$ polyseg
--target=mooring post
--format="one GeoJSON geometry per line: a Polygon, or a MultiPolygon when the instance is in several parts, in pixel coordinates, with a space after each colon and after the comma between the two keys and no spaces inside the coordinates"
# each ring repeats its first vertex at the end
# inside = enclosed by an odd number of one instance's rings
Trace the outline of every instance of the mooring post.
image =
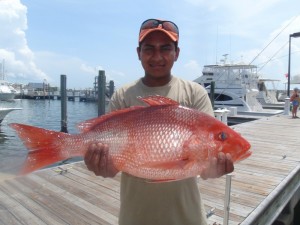
{"type": "Polygon", "coordinates": [[[105,71],[103,70],[99,70],[98,81],[98,116],[104,115],[105,113],[105,100],[106,82],[105,71]]]}
{"type": "Polygon", "coordinates": [[[232,174],[227,174],[226,177],[225,195],[224,206],[224,212],[223,225],[228,225],[229,221],[230,204],[230,200],[231,186],[231,182],[232,174]]]}
{"type": "Polygon", "coordinates": [[[109,83],[109,98],[111,98],[114,92],[114,81],[111,80],[109,83]]]}
{"type": "Polygon", "coordinates": [[[215,86],[215,82],[213,81],[211,81],[210,88],[210,96],[209,94],[211,102],[213,109],[214,107],[214,100],[215,86]]]}
{"type": "Polygon", "coordinates": [[[285,97],[284,111],[283,115],[284,114],[285,115],[289,115],[290,111],[290,99],[288,96],[286,99],[285,97]]]}
{"type": "Polygon", "coordinates": [[[61,132],[63,132],[68,133],[67,126],[67,98],[66,81],[66,75],[61,75],[60,80],[61,104],[61,132]]]}

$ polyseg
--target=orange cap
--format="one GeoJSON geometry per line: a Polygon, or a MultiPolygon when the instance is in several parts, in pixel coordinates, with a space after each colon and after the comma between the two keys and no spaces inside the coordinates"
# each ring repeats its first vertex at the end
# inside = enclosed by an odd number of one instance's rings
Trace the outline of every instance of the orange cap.
{"type": "Polygon", "coordinates": [[[147,35],[155,31],[159,31],[163,32],[168,35],[171,39],[172,41],[177,42],[178,42],[179,37],[178,34],[174,33],[175,32],[168,31],[162,28],[158,27],[156,28],[147,29],[141,30],[141,31],[139,35],[139,42],[141,42],[145,39],[147,35]]]}

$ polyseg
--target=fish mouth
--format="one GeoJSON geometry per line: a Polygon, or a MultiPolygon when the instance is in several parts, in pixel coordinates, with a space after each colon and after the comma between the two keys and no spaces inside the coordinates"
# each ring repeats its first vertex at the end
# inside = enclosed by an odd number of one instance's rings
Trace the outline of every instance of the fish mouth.
{"type": "Polygon", "coordinates": [[[247,151],[243,154],[236,158],[235,162],[238,162],[243,160],[247,158],[252,155],[252,151],[250,150],[247,151]]]}
{"type": "Polygon", "coordinates": [[[249,157],[250,155],[251,157],[252,151],[250,150],[251,146],[251,145],[246,139],[245,142],[244,142],[242,147],[244,154],[240,155],[237,159],[237,161],[240,161],[245,159],[249,157]]]}
{"type": "Polygon", "coordinates": [[[245,139],[245,142],[240,143],[240,145],[236,148],[234,152],[238,153],[239,154],[235,154],[231,155],[234,157],[232,157],[234,162],[238,162],[243,160],[249,157],[250,155],[251,157],[252,151],[249,149],[251,148],[251,144],[247,141],[245,139]]]}

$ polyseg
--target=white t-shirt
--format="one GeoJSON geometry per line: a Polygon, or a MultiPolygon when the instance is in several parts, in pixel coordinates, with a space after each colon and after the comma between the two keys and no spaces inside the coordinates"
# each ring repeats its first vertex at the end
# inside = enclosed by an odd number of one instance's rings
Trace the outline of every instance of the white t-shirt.
{"type": "MultiPolygon", "coordinates": [[[[206,225],[206,213],[200,195],[197,183],[196,178],[190,178],[183,180],[171,182],[157,183],[150,183],[143,179],[132,176],[126,173],[122,173],[121,180],[121,191],[120,198],[121,202],[119,220],[119,225],[206,225]]],[[[110,101],[110,111],[112,111],[137,105],[145,105],[137,97],[143,97],[151,95],[159,95],[168,97],[180,103],[181,105],[199,110],[213,116],[213,111],[211,103],[206,90],[200,85],[194,82],[183,80],[173,76],[170,82],[164,86],[156,87],[149,87],[144,85],[141,79],[129,85],[124,86],[115,92],[110,101]]]]}

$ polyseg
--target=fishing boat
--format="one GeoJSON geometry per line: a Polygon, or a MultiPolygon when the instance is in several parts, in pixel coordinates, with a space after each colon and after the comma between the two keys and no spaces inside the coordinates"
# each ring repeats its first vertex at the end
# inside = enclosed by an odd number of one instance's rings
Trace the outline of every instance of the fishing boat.
{"type": "MultiPolygon", "coordinates": [[[[259,78],[258,83],[258,88],[259,92],[256,98],[260,103],[264,109],[283,109],[284,107],[284,98],[282,102],[279,101],[280,95],[279,97],[280,92],[277,91],[276,84],[274,84],[280,82],[280,80],[263,78],[259,78]],[[268,86],[267,83],[271,85],[272,87],[271,89],[266,86],[268,86]]],[[[286,93],[285,91],[285,95],[286,97],[286,93]]]]}
{"type": "Polygon", "coordinates": [[[16,110],[20,110],[23,108],[0,108],[0,125],[1,123],[7,114],[11,112],[12,111],[16,110]]]}
{"type": "MultiPolygon", "coordinates": [[[[258,84],[262,82],[262,80],[258,74],[256,65],[250,65],[243,62],[237,63],[226,63],[226,57],[221,63],[212,65],[205,65],[201,74],[203,75],[193,81],[198,83],[206,88],[207,92],[210,94],[213,89],[214,108],[215,110],[224,109],[227,111],[228,119],[228,123],[232,125],[250,121],[278,114],[282,114],[284,111],[284,105],[280,108],[265,108],[265,106],[270,103],[262,104],[262,99],[259,101],[260,96],[267,99],[266,90],[259,89],[258,84]]],[[[264,99],[265,103],[268,100],[264,99]]]]}
{"type": "Polygon", "coordinates": [[[211,90],[211,86],[212,80],[214,83],[214,104],[215,108],[223,108],[236,107],[238,112],[251,111],[262,111],[262,105],[257,101],[256,97],[259,92],[257,87],[258,77],[256,71],[257,67],[253,65],[243,64],[245,63],[233,64],[228,64],[224,63],[224,64],[209,65],[205,65],[202,72],[203,74],[202,76],[194,80],[196,82],[204,86],[208,90],[209,94],[211,90]]]}
{"type": "Polygon", "coordinates": [[[276,103],[272,94],[272,102],[270,102],[271,91],[267,92],[266,86],[264,85],[265,79],[260,78],[259,74],[258,74],[256,65],[250,65],[243,62],[237,63],[226,63],[226,56],[219,64],[209,65],[205,65],[201,74],[203,75],[193,81],[205,87],[210,94],[212,81],[214,84],[214,108],[236,108],[237,112],[264,112],[264,105],[276,103]]]}
{"type": "Polygon", "coordinates": [[[17,94],[17,90],[12,86],[12,84],[7,81],[3,80],[0,80],[0,101],[10,101],[14,99],[17,94]]]}
{"type": "Polygon", "coordinates": [[[14,88],[12,84],[5,79],[5,61],[4,58],[1,64],[0,62],[0,72],[1,70],[0,77],[0,101],[10,101],[14,99],[17,94],[17,90],[14,88]]]}

